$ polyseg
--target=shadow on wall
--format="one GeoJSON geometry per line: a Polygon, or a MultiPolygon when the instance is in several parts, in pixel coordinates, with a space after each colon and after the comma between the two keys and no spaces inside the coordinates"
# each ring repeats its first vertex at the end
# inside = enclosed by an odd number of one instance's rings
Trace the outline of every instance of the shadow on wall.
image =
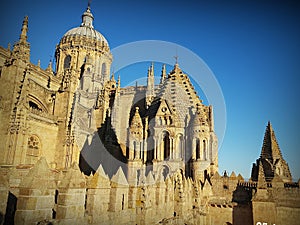
{"type": "Polygon", "coordinates": [[[126,157],[123,154],[120,146],[118,143],[116,135],[114,131],[111,126],[111,117],[106,117],[104,124],[99,128],[97,132],[94,133],[90,144],[87,139],[80,154],[79,165],[81,171],[86,175],[94,174],[97,170],[101,163],[104,170],[110,178],[115,174],[120,166],[123,170],[125,175],[127,173],[127,169],[126,165],[127,161],[126,157]]]}
{"type": "MultiPolygon", "coordinates": [[[[16,210],[17,202],[17,197],[13,194],[10,192],[9,191],[8,197],[6,211],[4,219],[4,225],[10,225],[14,224],[14,218],[16,210]]],[[[3,215],[1,215],[1,219],[3,219],[3,215]]],[[[0,224],[2,224],[2,222],[0,219],[0,224]]]]}
{"type": "Polygon", "coordinates": [[[251,201],[252,197],[252,189],[248,187],[237,185],[236,189],[233,193],[233,197],[232,201],[237,203],[237,205],[233,207],[232,215],[233,221],[233,225],[251,225],[253,224],[252,203],[251,201]]]}

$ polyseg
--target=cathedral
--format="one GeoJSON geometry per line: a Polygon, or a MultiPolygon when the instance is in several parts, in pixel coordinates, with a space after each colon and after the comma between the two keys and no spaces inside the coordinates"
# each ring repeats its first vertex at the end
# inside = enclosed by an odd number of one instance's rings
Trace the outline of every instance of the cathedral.
{"type": "Polygon", "coordinates": [[[30,62],[30,45],[27,38],[28,26],[28,17],[24,18],[19,39],[14,45],[12,49],[0,47],[0,143],[2,155],[0,159],[0,224],[207,224],[297,224],[300,219],[300,199],[299,182],[293,182],[288,164],[283,158],[270,121],[266,129],[261,154],[252,168],[251,178],[247,181],[239,174],[218,174],[218,141],[214,128],[213,106],[203,104],[187,74],[183,72],[177,61],[171,71],[166,71],[166,65],[162,66],[159,84],[155,82],[154,63],[150,64],[147,72],[147,84],[121,87],[121,77],[116,78],[111,69],[113,58],[108,42],[93,26],[94,17],[89,5],[82,15],[82,21],[80,25],[67,31],[60,40],[55,50],[55,69],[52,63],[45,69],[30,62]]]}

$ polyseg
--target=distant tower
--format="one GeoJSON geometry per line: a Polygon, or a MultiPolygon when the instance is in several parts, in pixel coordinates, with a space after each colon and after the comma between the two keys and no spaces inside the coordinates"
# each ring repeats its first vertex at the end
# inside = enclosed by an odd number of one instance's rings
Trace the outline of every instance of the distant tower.
{"type": "Polygon", "coordinates": [[[274,131],[270,122],[269,121],[265,132],[263,144],[260,157],[256,162],[256,164],[253,164],[251,178],[254,182],[258,180],[259,169],[259,165],[261,164],[264,172],[264,176],[267,182],[271,182],[276,174],[285,182],[292,182],[292,177],[290,172],[289,167],[285,160],[283,159],[282,154],[276,139],[274,131]]]}
{"type": "Polygon", "coordinates": [[[209,112],[204,112],[208,110],[207,109],[211,110],[210,107],[206,107],[202,105],[197,105],[197,109],[191,124],[190,126],[191,138],[191,150],[192,154],[191,169],[191,174],[194,179],[204,179],[204,175],[208,172],[212,174],[218,169],[217,164],[217,139],[215,134],[214,134],[210,116],[211,116],[209,112]]]}

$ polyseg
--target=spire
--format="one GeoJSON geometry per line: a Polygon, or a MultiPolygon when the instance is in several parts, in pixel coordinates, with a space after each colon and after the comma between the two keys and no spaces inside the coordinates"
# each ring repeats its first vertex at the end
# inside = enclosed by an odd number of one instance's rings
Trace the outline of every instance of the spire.
{"type": "Polygon", "coordinates": [[[154,76],[154,63],[152,61],[151,68],[151,75],[154,76]]]}
{"type": "Polygon", "coordinates": [[[94,18],[92,12],[91,14],[90,4],[90,0],[88,3],[88,6],[86,10],[83,14],[82,16],[82,20],[81,27],[86,27],[93,28],[93,22],[94,18]]]}
{"type": "Polygon", "coordinates": [[[21,32],[20,39],[19,39],[21,43],[26,43],[27,41],[28,24],[28,16],[25,16],[23,22],[21,32]]]}
{"type": "Polygon", "coordinates": [[[26,62],[29,62],[30,60],[30,46],[28,42],[27,41],[28,23],[28,16],[25,16],[23,22],[20,36],[19,41],[15,43],[13,49],[13,53],[14,57],[15,57],[22,60],[26,62]]]}
{"type": "Polygon", "coordinates": [[[282,157],[282,155],[278,144],[275,135],[275,133],[270,122],[269,120],[265,133],[261,154],[261,158],[266,159],[273,161],[274,161],[277,159],[281,159],[282,157]]]}
{"type": "Polygon", "coordinates": [[[154,63],[152,62],[150,67],[148,69],[148,77],[154,77],[154,63]]]}
{"type": "Polygon", "coordinates": [[[154,66],[153,61],[152,63],[148,70],[147,80],[147,84],[146,99],[146,108],[148,108],[151,104],[153,100],[154,96],[154,66]]]}
{"type": "Polygon", "coordinates": [[[166,66],[164,63],[162,67],[161,78],[160,82],[161,84],[165,81],[166,77],[166,66]]]}

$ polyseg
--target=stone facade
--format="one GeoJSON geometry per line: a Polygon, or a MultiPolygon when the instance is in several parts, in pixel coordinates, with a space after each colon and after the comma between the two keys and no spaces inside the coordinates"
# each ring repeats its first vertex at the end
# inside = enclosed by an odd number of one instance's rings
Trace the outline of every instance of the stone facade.
{"type": "Polygon", "coordinates": [[[93,16],[89,6],[82,16],[81,25],[68,31],[62,38],[56,48],[56,67],[53,71],[51,62],[46,70],[30,62],[30,45],[27,40],[28,17],[24,18],[19,40],[14,44],[13,49],[0,47],[0,150],[2,154],[0,161],[0,223],[9,224],[261,224],[298,224],[300,207],[299,183],[292,182],[292,177],[287,163],[283,158],[270,122],[267,127],[260,157],[253,166],[251,179],[246,182],[242,176],[234,173],[218,175],[218,142],[214,129],[213,108],[202,103],[189,78],[180,68],[177,62],[169,73],[163,65],[160,84],[154,84],[154,65],[149,66],[146,86],[122,87],[120,77],[116,80],[114,74],[110,72],[112,57],[107,40],[93,26],[93,16]]]}

